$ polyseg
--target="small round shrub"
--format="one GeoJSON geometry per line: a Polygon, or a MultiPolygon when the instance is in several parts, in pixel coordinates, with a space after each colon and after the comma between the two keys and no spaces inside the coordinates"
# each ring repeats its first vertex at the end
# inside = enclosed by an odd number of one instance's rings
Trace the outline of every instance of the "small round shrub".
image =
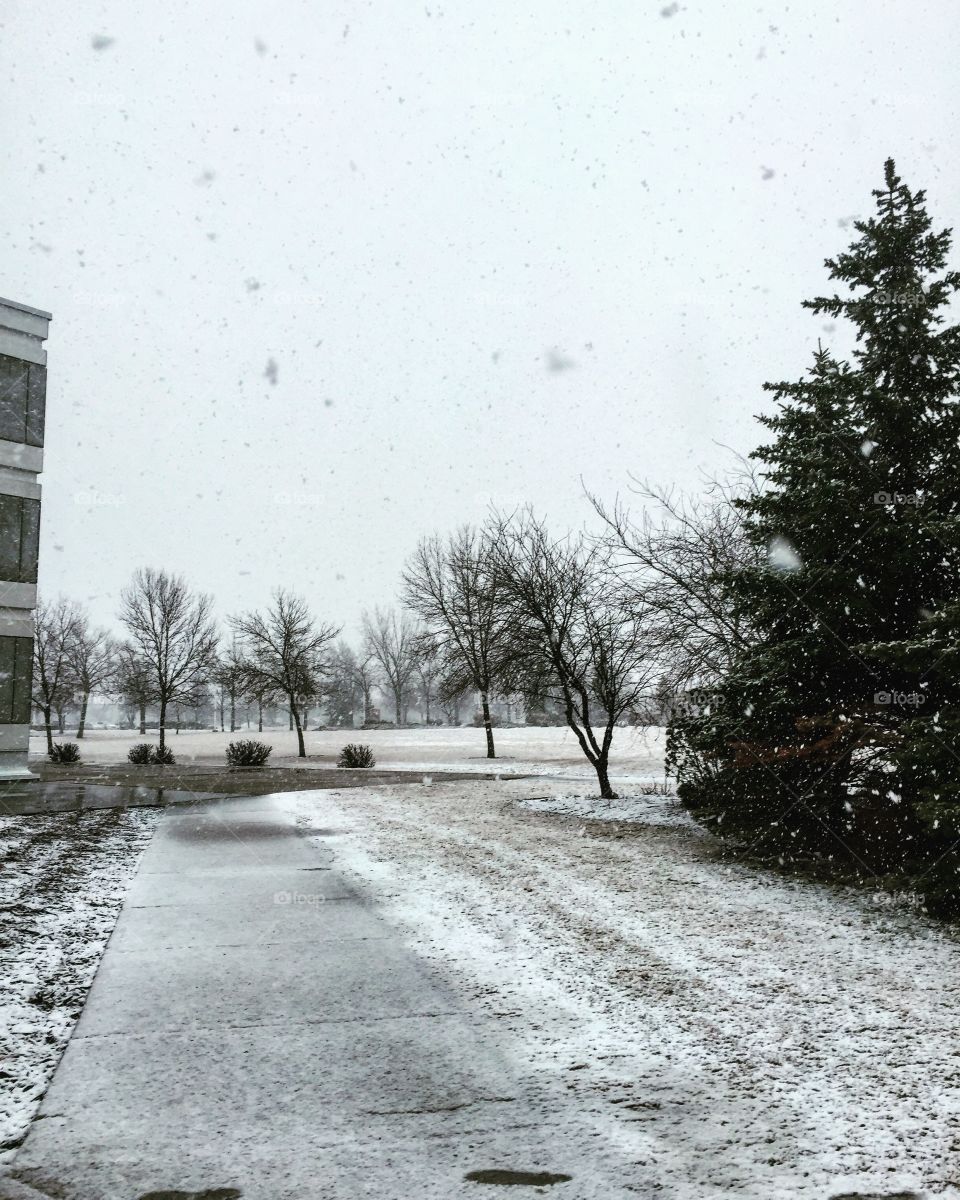
{"type": "Polygon", "coordinates": [[[156,765],[175,765],[175,757],[172,751],[166,746],[162,747],[158,746],[152,749],[151,762],[156,765]]]}
{"type": "Polygon", "coordinates": [[[81,757],[79,745],[73,742],[55,743],[52,748],[48,752],[50,758],[53,763],[61,765],[78,763],[81,757]]]}
{"type": "Polygon", "coordinates": [[[256,740],[241,739],[230,743],[226,749],[227,765],[239,767],[256,767],[264,765],[272,751],[272,746],[256,740]]]}
{"type": "Polygon", "coordinates": [[[375,764],[375,758],[370,745],[350,743],[343,747],[336,766],[343,768],[372,768],[375,764]]]}
{"type": "Polygon", "coordinates": [[[139,743],[130,747],[127,756],[129,762],[134,764],[141,765],[149,764],[152,761],[153,747],[150,743],[139,743]]]}

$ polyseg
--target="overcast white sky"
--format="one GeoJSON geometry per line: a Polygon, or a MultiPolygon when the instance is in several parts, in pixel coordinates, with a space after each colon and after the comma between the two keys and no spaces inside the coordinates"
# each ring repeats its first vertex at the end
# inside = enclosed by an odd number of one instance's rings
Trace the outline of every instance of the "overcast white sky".
{"type": "Polygon", "coordinates": [[[633,472],[686,488],[763,438],[752,417],[767,403],[759,385],[803,370],[824,324],[799,309],[800,299],[824,290],[823,258],[845,247],[890,154],[912,186],[925,186],[940,224],[960,218],[958,86],[960,10],[951,0],[757,3],[536,0],[316,2],[3,0],[1,63],[4,245],[0,294],[52,311],[41,590],[70,593],[107,621],[134,566],[166,565],[216,596],[221,614],[264,602],[278,583],[295,589],[351,633],[362,607],[392,600],[403,560],[421,534],[482,518],[488,502],[531,501],[560,527],[585,520],[580,478],[611,499],[633,472]]]}

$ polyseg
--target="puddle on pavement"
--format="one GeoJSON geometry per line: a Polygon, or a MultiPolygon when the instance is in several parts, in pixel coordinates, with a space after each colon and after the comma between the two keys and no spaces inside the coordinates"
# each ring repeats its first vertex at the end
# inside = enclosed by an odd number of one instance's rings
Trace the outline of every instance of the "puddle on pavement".
{"type": "Polygon", "coordinates": [[[298,836],[295,829],[292,825],[271,821],[253,821],[233,822],[227,817],[219,817],[193,821],[171,821],[164,829],[165,836],[178,840],[204,842],[227,840],[244,842],[272,838],[292,838],[298,836]]]}
{"type": "Polygon", "coordinates": [[[0,786],[0,812],[9,815],[38,815],[121,808],[161,806],[193,802],[214,794],[140,785],[101,785],[71,782],[43,782],[38,780],[0,786]]]}
{"type": "Polygon", "coordinates": [[[519,1171],[500,1169],[482,1169],[465,1173],[464,1180],[489,1185],[508,1186],[530,1186],[541,1187],[571,1181],[572,1175],[562,1173],[519,1171]]]}

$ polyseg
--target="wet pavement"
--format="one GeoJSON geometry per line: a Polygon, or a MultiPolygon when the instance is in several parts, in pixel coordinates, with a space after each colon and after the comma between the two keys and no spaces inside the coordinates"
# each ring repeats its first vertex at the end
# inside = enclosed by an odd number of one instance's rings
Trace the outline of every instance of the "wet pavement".
{"type": "MultiPolygon", "coordinates": [[[[321,767],[286,768],[278,765],[265,768],[222,768],[206,764],[167,769],[174,772],[170,787],[154,778],[149,782],[140,783],[121,778],[110,781],[95,776],[97,772],[122,773],[138,770],[123,763],[103,766],[85,765],[76,769],[77,775],[68,780],[44,778],[0,781],[0,815],[21,816],[84,811],[94,809],[187,805],[202,801],[290,791],[319,790],[418,784],[431,777],[418,770],[349,770],[321,767]],[[83,779],[85,772],[90,772],[94,777],[83,779]]],[[[460,780],[469,781],[495,778],[491,774],[444,772],[437,776],[448,782],[460,780]]],[[[49,770],[45,763],[39,769],[49,770]]]]}
{"type": "Polygon", "coordinates": [[[100,809],[159,806],[191,803],[220,797],[220,793],[202,792],[147,786],[96,785],[74,782],[48,782],[27,780],[0,784],[0,814],[15,816],[49,814],[100,809]]]}
{"type": "Polygon", "coordinates": [[[163,1196],[229,1196],[252,1200],[303,1200],[478,1196],[509,1183],[514,1196],[544,1194],[582,1198],[627,1196],[617,1183],[630,1175],[614,1150],[599,1147],[589,1119],[561,1121],[552,1100],[526,1093],[490,1019],[461,1001],[435,965],[413,951],[365,893],[337,869],[338,806],[349,799],[322,802],[326,824],[321,839],[302,836],[288,795],[212,801],[187,810],[167,809],[142,859],[76,1029],[11,1172],[14,1180],[60,1200],[139,1200],[163,1196]]]}

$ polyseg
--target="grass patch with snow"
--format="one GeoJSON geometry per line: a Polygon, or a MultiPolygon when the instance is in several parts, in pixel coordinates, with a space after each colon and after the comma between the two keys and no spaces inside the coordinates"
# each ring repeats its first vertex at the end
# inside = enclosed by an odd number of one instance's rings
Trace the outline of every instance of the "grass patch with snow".
{"type": "Polygon", "coordinates": [[[645,787],[641,785],[629,789],[615,799],[605,800],[580,790],[547,795],[518,797],[515,802],[518,807],[529,811],[574,817],[586,820],[618,821],[653,826],[683,827],[695,829],[701,828],[683,807],[676,796],[668,793],[661,785],[645,787]]]}
{"type": "Polygon", "coordinates": [[[151,808],[34,816],[0,816],[0,1098],[0,1163],[9,1161],[22,1140],[78,1018],[125,897],[126,887],[160,814],[151,808]]]}

